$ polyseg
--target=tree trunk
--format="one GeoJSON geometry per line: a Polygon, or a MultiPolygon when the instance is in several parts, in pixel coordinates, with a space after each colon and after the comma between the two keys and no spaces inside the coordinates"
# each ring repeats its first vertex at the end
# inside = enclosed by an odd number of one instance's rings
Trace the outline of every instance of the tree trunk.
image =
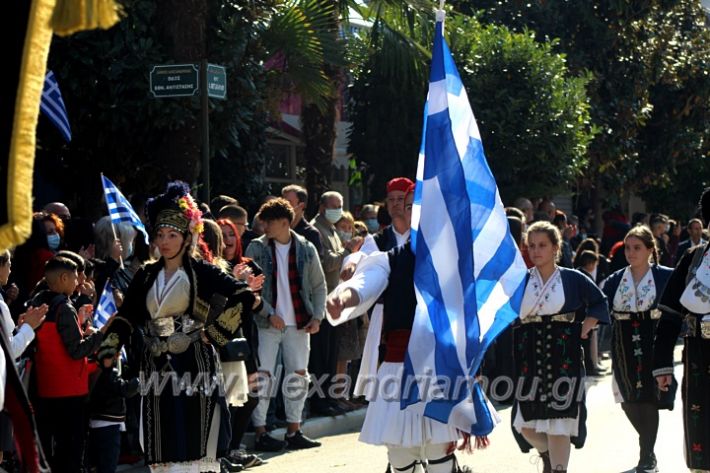
{"type": "Polygon", "coordinates": [[[331,180],[336,130],[335,129],[337,99],[333,98],[329,100],[328,106],[324,111],[312,104],[306,105],[303,109],[301,117],[305,147],[304,151],[306,159],[306,185],[309,195],[307,214],[311,215],[316,214],[320,196],[329,189],[331,180]]]}
{"type": "MultiPolygon", "coordinates": [[[[160,19],[158,28],[167,52],[170,56],[167,63],[199,63],[207,54],[206,27],[209,13],[208,0],[161,0],[157,5],[156,18],[160,19]]],[[[199,116],[199,109],[195,106],[190,118],[181,126],[166,133],[163,137],[163,144],[159,158],[159,164],[168,179],[180,179],[192,184],[197,180],[200,170],[200,146],[201,142],[199,116]]],[[[176,100],[185,101],[185,106],[189,106],[190,98],[168,98],[159,100],[176,100]]]]}

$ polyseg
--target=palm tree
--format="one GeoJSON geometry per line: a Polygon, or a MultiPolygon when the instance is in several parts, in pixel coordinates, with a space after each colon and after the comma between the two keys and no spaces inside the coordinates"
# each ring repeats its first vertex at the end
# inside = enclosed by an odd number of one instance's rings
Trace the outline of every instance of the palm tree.
{"type": "Polygon", "coordinates": [[[382,64],[393,74],[421,74],[429,51],[412,38],[420,36],[424,24],[431,23],[432,3],[424,0],[375,0],[365,3],[355,0],[291,0],[283,3],[262,37],[280,64],[276,88],[285,93],[298,93],[304,102],[301,119],[306,161],[306,185],[310,194],[309,211],[316,209],[318,197],[329,188],[336,132],[335,127],[339,118],[338,103],[347,75],[347,55],[348,39],[341,25],[348,21],[351,12],[356,12],[366,21],[371,23],[368,38],[363,39],[375,50],[384,52],[382,64]]]}

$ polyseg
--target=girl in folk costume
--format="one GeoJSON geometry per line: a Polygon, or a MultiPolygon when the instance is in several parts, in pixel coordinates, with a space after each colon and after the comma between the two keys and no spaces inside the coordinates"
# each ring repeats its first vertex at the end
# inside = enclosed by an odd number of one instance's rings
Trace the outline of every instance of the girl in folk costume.
{"type": "Polygon", "coordinates": [[[668,407],[665,399],[659,400],[655,381],[652,373],[655,330],[661,313],[657,308],[661,295],[672,272],[670,268],[658,265],[658,255],[653,234],[647,226],[636,226],[628,232],[624,240],[624,250],[629,266],[614,273],[603,282],[603,290],[606,295],[613,321],[612,348],[613,389],[615,398],[639,435],[640,458],[635,471],[641,473],[657,471],[654,449],[659,423],[658,408],[673,408],[672,401],[668,407]]]}
{"type": "Polygon", "coordinates": [[[148,201],[146,209],[154,244],[160,253],[160,259],[141,268],[135,275],[104,344],[117,350],[133,336],[144,337],[143,352],[138,356],[143,379],[140,436],[147,463],[152,472],[192,473],[221,471],[216,455],[220,414],[219,389],[216,384],[218,360],[217,350],[230,342],[241,325],[262,302],[245,284],[237,281],[213,265],[193,257],[203,224],[200,212],[185,183],[176,182],[169,185],[166,193],[148,201]]]}
{"type": "MultiPolygon", "coordinates": [[[[415,257],[409,242],[387,252],[376,252],[362,259],[353,277],[337,286],[330,295],[327,302],[329,320],[336,326],[364,314],[382,295],[383,307],[382,324],[370,325],[358,383],[369,383],[364,389],[369,403],[359,440],[365,443],[387,446],[390,466],[387,471],[413,473],[419,465],[424,465],[428,473],[455,473],[471,471],[466,467],[459,467],[454,453],[458,440],[467,437],[453,426],[439,422],[424,416],[424,403],[420,402],[401,409],[399,396],[404,362],[417,304],[414,287],[414,272],[415,257]],[[381,337],[385,342],[384,360],[374,373],[367,373],[370,363],[365,360],[376,358],[381,337]]],[[[405,195],[405,214],[407,219],[411,218],[414,184],[405,195]]]]}
{"type": "Polygon", "coordinates": [[[559,229],[547,222],[537,222],[529,227],[527,237],[529,255],[535,266],[530,270],[521,307],[520,320],[514,329],[514,356],[518,381],[513,416],[514,432],[522,450],[526,452],[532,447],[536,448],[543,460],[545,473],[566,473],[572,442],[578,449],[583,446],[586,436],[586,408],[584,402],[584,372],[581,340],[586,339],[598,322],[609,323],[609,314],[605,296],[589,278],[578,271],[559,267],[555,264],[561,243],[559,229]]]}
{"type": "MultiPolygon", "coordinates": [[[[710,243],[692,248],[681,257],[669,280],[660,302],[662,316],[656,331],[653,374],[661,391],[672,391],[674,346],[681,330],[685,326],[684,339],[683,415],[685,434],[685,457],[687,466],[694,472],[710,472],[710,390],[707,385],[710,372],[710,243]]],[[[706,226],[710,220],[710,187],[702,195],[700,203],[703,219],[706,226]]]]}

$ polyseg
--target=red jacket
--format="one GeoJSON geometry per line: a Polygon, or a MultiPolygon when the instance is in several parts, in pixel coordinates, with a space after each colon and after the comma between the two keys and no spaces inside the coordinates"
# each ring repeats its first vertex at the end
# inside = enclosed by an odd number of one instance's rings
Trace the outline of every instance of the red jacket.
{"type": "Polygon", "coordinates": [[[76,313],[68,298],[57,302],[56,293],[45,291],[33,300],[33,305],[44,302],[49,303],[45,300],[52,297],[52,304],[44,322],[36,332],[37,348],[35,355],[35,365],[38,395],[41,398],[53,398],[87,396],[89,392],[89,380],[90,370],[87,357],[98,349],[103,337],[101,332],[85,337],[80,327],[76,313]]]}

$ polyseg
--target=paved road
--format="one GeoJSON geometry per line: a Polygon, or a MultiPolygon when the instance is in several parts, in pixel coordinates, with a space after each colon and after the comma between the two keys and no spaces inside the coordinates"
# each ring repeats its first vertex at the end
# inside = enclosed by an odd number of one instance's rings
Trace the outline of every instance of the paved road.
{"type": "MultiPolygon", "coordinates": [[[[587,445],[581,450],[573,450],[569,471],[573,473],[619,473],[632,471],[638,460],[637,436],[618,404],[614,403],[611,391],[611,375],[596,381],[589,389],[587,404],[589,413],[587,445]]],[[[358,434],[354,432],[322,438],[323,447],[305,451],[281,453],[268,459],[268,464],[252,470],[261,473],[322,472],[345,473],[381,473],[385,471],[386,461],[385,448],[367,445],[357,441],[358,434]]],[[[535,455],[520,453],[510,430],[511,408],[500,409],[503,422],[491,435],[491,446],[486,450],[461,457],[462,461],[473,468],[476,473],[536,473],[543,470],[535,465],[535,455]]],[[[675,411],[661,411],[659,433],[656,451],[661,473],[678,473],[686,471],[682,455],[683,430],[679,396],[675,411]]],[[[678,366],[675,373],[678,379],[682,376],[682,367],[678,366]]]]}

